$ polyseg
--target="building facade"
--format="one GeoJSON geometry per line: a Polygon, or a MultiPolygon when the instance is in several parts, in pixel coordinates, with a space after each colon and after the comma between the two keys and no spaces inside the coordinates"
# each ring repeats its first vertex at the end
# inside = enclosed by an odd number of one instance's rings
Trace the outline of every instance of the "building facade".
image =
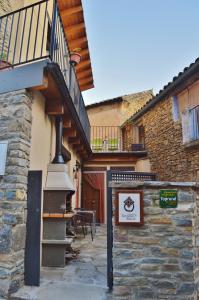
{"type": "Polygon", "coordinates": [[[1,79],[0,96],[0,149],[1,153],[0,196],[0,296],[7,298],[28,280],[27,269],[28,260],[27,249],[31,248],[34,264],[39,268],[43,263],[42,254],[44,247],[44,236],[43,229],[45,221],[43,212],[44,200],[44,194],[47,188],[51,191],[52,187],[49,188],[50,176],[58,172],[68,181],[69,194],[64,186],[60,187],[60,180],[52,180],[58,185],[53,188],[59,197],[61,188],[64,195],[64,206],[67,213],[67,201],[71,200],[69,209],[81,206],[81,164],[91,155],[90,140],[90,126],[81,91],[93,87],[92,71],[81,1],[41,1],[9,1],[1,1],[0,36],[0,75],[1,79]],[[82,61],[77,65],[72,56],[77,48],[82,61]],[[38,201],[39,206],[34,211],[30,210],[29,204],[38,201]],[[28,230],[33,219],[37,222],[31,226],[35,231],[34,238],[28,230]],[[31,236],[32,242],[28,246],[31,236]]]}
{"type": "Polygon", "coordinates": [[[199,97],[199,93],[198,68],[199,64],[198,59],[176,77],[158,94],[138,112],[126,121],[122,126],[124,134],[133,136],[134,141],[140,142],[143,138],[147,153],[147,157],[150,162],[152,172],[156,172],[160,180],[183,181],[196,181],[198,177],[199,164],[198,163],[199,154],[198,147],[198,139],[199,117],[198,113],[199,97]]]}

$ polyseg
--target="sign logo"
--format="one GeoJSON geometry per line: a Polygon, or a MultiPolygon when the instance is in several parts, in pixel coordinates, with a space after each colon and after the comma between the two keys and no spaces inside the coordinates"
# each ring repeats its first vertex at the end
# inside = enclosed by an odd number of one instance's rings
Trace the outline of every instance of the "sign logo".
{"type": "Polygon", "coordinates": [[[178,201],[177,190],[160,190],[160,207],[163,208],[176,208],[177,206],[178,201]]]}
{"type": "Polygon", "coordinates": [[[134,209],[134,202],[130,196],[125,200],[124,201],[124,210],[127,212],[132,212],[134,209]]]}
{"type": "Polygon", "coordinates": [[[116,193],[116,225],[128,225],[140,226],[143,225],[144,221],[143,214],[143,195],[142,191],[122,190],[121,190],[116,193]]]}

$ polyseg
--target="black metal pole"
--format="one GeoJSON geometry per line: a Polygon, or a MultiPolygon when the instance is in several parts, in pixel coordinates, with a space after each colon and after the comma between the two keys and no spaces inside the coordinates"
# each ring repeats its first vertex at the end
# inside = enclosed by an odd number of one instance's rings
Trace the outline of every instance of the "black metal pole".
{"type": "Polygon", "coordinates": [[[71,96],[72,88],[72,73],[74,66],[75,66],[73,62],[70,62],[69,77],[69,92],[71,96]]]}
{"type": "Polygon", "coordinates": [[[113,247],[113,231],[112,218],[113,214],[112,199],[112,189],[113,188],[109,187],[109,183],[112,179],[111,171],[107,171],[107,285],[110,291],[113,287],[113,259],[112,255],[113,247]]]}
{"type": "Polygon", "coordinates": [[[64,160],[62,154],[62,145],[63,127],[63,119],[61,115],[57,115],[55,120],[56,132],[56,147],[55,156],[52,162],[54,164],[64,164],[64,160]]]}

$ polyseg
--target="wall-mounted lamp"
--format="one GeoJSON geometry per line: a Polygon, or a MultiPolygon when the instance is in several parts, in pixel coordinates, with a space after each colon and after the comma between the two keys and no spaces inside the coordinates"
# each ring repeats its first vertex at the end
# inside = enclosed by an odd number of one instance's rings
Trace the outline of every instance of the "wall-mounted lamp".
{"type": "Polygon", "coordinates": [[[81,48],[77,48],[73,50],[70,54],[70,66],[69,81],[69,91],[71,95],[72,89],[72,71],[73,67],[75,72],[75,68],[74,67],[78,65],[76,64],[79,64],[81,60],[81,55],[77,52],[81,50],[81,48]]]}

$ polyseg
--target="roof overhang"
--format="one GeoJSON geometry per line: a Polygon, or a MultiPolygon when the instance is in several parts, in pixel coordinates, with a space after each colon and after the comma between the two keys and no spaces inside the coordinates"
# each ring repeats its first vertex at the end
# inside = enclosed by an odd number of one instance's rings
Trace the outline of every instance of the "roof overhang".
{"type": "Polygon", "coordinates": [[[76,72],[80,87],[81,91],[85,91],[94,87],[92,69],[89,50],[87,36],[85,23],[84,18],[82,2],[81,0],[58,0],[59,8],[67,39],[70,52],[77,48],[82,49],[78,52],[82,57],[81,62],[76,67],[76,72]]]}

